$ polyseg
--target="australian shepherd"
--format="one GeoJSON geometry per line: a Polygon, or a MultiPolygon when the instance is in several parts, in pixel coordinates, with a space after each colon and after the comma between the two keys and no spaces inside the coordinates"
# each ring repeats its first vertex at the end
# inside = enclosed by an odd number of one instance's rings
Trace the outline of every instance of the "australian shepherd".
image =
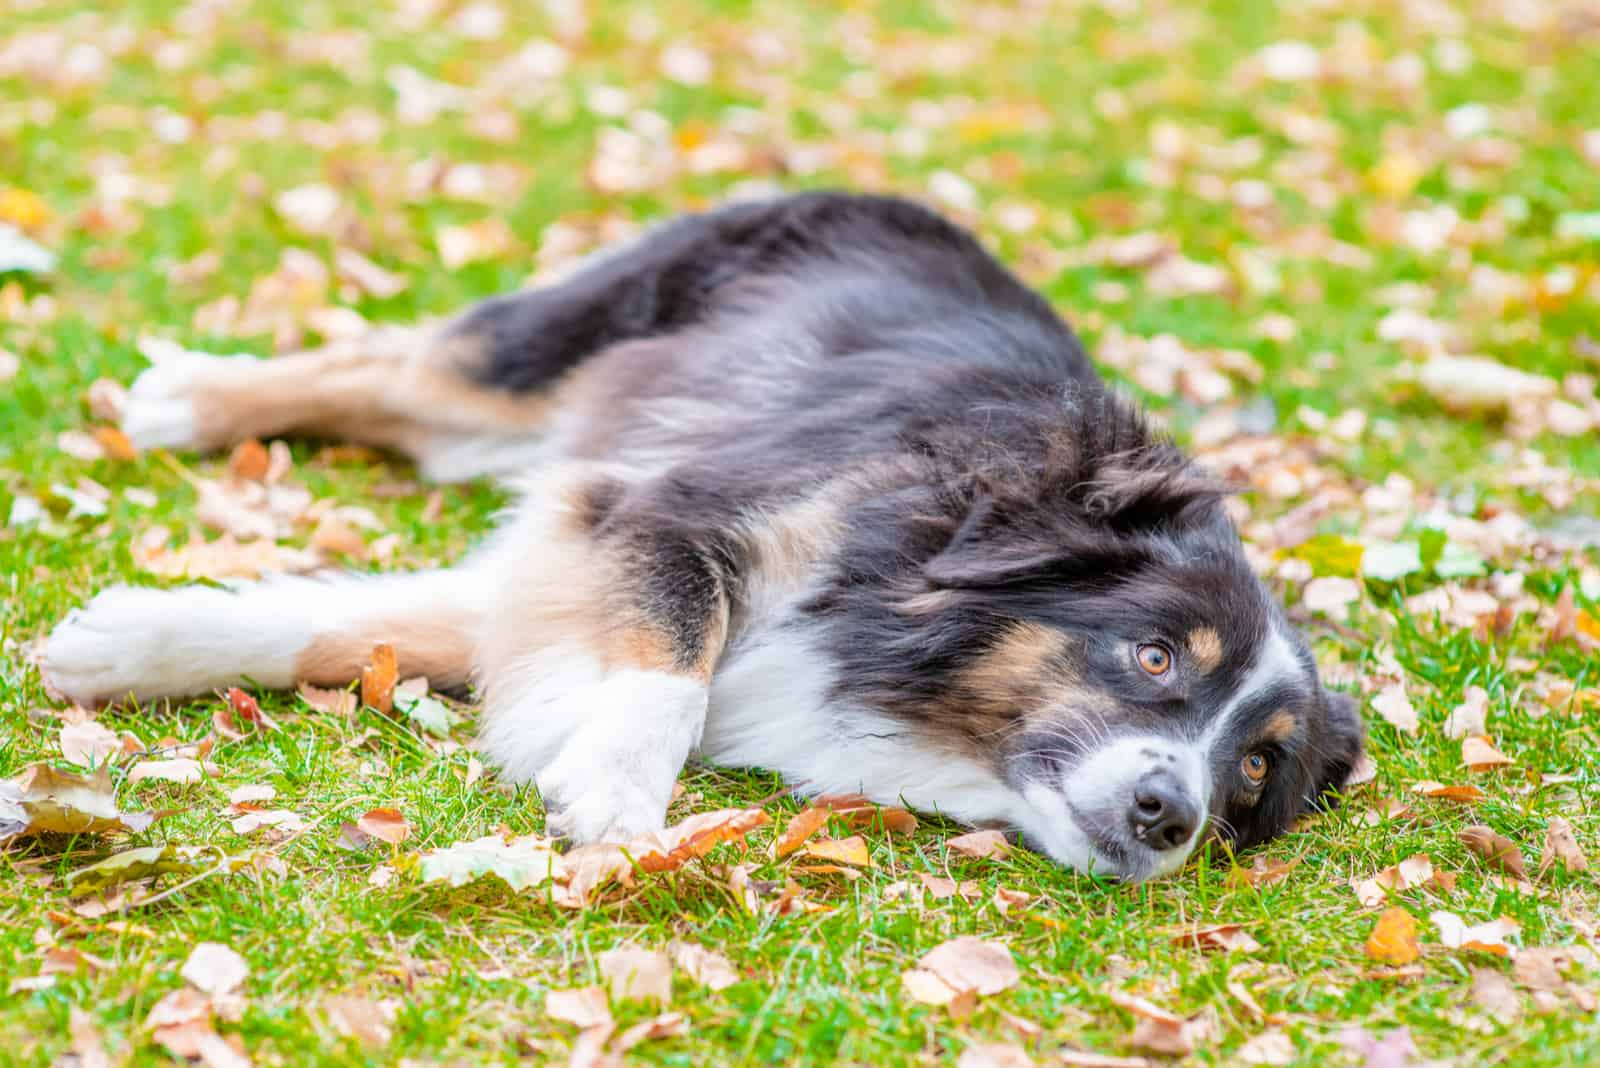
{"type": "Polygon", "coordinates": [[[480,746],[510,781],[537,783],[552,827],[580,842],[626,839],[661,828],[675,780],[688,758],[774,770],[806,793],[856,793],[978,824],[1007,826],[1064,865],[1136,881],[1174,872],[1208,833],[1242,848],[1277,835],[1346,778],[1363,745],[1356,703],[1322,688],[1309,649],[1247,563],[1218,486],[1101,382],[1071,328],[965,231],[915,203],[887,197],[811,193],[681,217],[587,263],[559,284],[487,300],[445,324],[393,330],[278,359],[182,355],[156,363],[133,384],[123,429],[138,446],[213,450],[247,438],[298,433],[351,439],[408,454],[432,480],[508,476],[519,493],[497,532],[456,566],[412,573],[277,577],[231,587],[109,588],[57,625],[39,657],[49,686],[82,705],[203,693],[231,683],[343,685],[358,676],[376,642],[394,645],[404,674],[476,689],[483,703],[480,746]]]}

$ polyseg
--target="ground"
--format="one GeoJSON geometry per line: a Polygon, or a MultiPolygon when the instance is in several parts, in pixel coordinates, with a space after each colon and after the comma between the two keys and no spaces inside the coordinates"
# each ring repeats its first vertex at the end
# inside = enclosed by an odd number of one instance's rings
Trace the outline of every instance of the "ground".
{"type": "MultiPolygon", "coordinates": [[[[433,0],[90,5],[0,0],[0,219],[60,258],[56,269],[0,279],[0,776],[64,758],[60,740],[94,734],[44,693],[29,653],[55,620],[107,584],[163,582],[153,528],[168,527],[170,546],[217,534],[197,518],[197,488],[224,476],[225,459],[125,451],[108,426],[116,391],[144,366],[140,338],[267,355],[375,323],[411,321],[523,283],[653,219],[747,189],[841,185],[918,194],[970,223],[1077,324],[1104,365],[1243,490],[1235,504],[1253,557],[1310,635],[1330,682],[1362,697],[1376,770],[1343,804],[1248,857],[1213,851],[1156,885],[1120,886],[1056,869],[1034,855],[968,859],[945,847],[958,829],[926,814],[912,836],[865,829],[872,865],[859,876],[797,873],[806,909],[774,907],[788,867],[767,848],[800,807],[763,773],[691,770],[673,815],[762,804],[774,823],[748,835],[754,908],[728,886],[738,844],[568,910],[544,887],[425,884],[417,854],[493,833],[542,830],[538,796],[473,777],[467,722],[436,738],[414,716],[316,711],[293,695],[257,694],[280,729],[213,723],[222,699],[104,712],[98,721],[141,753],[116,760],[120,804],[165,816],[131,837],[19,838],[0,851],[0,1041],[11,1064],[165,1060],[151,1008],[197,981],[178,972],[201,942],[230,946],[249,969],[204,1056],[265,1064],[565,1062],[579,1033],[546,993],[599,983],[605,951],[689,940],[726,957],[738,980],[716,991],[678,968],[668,1021],[626,1056],[641,1063],[1061,1063],[1071,1050],[1202,1063],[1581,1064],[1599,1061],[1592,875],[1536,859],[1565,818],[1581,851],[1600,849],[1595,776],[1596,406],[1600,151],[1600,7],[1577,0],[1421,0],[1035,3],[739,2],[621,5],[433,0]],[[124,885],[110,912],[67,895],[65,875],[117,850],[168,843],[251,858],[241,871],[124,885]],[[959,934],[1008,946],[1020,978],[971,1006],[928,1006],[902,973],[959,934]],[[228,796],[241,785],[268,786],[305,828],[235,832],[228,796]],[[153,749],[217,739],[197,782],[125,778],[153,749]],[[1527,879],[1502,875],[1460,836],[1473,823],[1505,836],[1527,857],[1527,879]],[[397,808],[411,830],[400,846],[349,841],[341,825],[377,808],[397,808]],[[1384,905],[1415,918],[1419,946],[1369,943],[1384,905]],[[1139,995],[1196,1023],[1138,1023],[1123,995],[1139,995]],[[1174,935],[1214,923],[1242,925],[1214,951],[1174,935]],[[973,882],[966,894],[924,895],[919,874],[973,882]],[[1421,853],[1386,891],[1359,882],[1421,853]],[[1499,927],[1461,942],[1446,914],[1499,927]],[[1025,906],[997,907],[1000,888],[1031,894],[1025,906]],[[1475,789],[1428,797],[1427,782],[1475,789]]],[[[488,526],[501,497],[491,486],[423,487],[403,462],[295,442],[290,478],[339,513],[320,527],[297,512],[281,541],[392,568],[453,558],[488,526]]],[[[623,1029],[660,1010],[618,998],[610,1009],[623,1029]]]]}

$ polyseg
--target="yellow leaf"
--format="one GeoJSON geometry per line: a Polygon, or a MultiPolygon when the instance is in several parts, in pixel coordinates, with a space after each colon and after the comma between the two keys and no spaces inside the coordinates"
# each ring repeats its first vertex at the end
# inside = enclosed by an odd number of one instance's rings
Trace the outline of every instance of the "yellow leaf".
{"type": "Polygon", "coordinates": [[[804,855],[815,858],[858,867],[872,867],[872,861],[864,838],[858,835],[843,839],[823,839],[810,843],[805,847],[804,855]]]}
{"type": "Polygon", "coordinates": [[[1417,922],[1411,914],[1402,908],[1392,907],[1383,911],[1373,932],[1365,944],[1365,953],[1369,958],[1385,963],[1396,965],[1408,964],[1420,957],[1420,949],[1417,938],[1417,922]]]}

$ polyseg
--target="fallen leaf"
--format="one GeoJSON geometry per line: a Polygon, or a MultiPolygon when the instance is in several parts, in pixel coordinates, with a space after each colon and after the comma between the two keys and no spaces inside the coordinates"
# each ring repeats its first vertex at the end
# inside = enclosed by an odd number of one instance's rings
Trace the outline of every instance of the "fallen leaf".
{"type": "Polygon", "coordinates": [[[956,1062],[956,1068],[1031,1068],[1036,1063],[1021,1047],[1011,1044],[989,1043],[974,1043],[965,1049],[956,1062]]]}
{"type": "Polygon", "coordinates": [[[616,1052],[625,1052],[643,1041],[671,1037],[679,1037],[689,1032],[689,1021],[687,1016],[680,1012],[666,1012],[632,1026],[617,1036],[613,1044],[616,1052]]]}
{"type": "Polygon", "coordinates": [[[391,1041],[396,1007],[388,1001],[376,1001],[360,995],[335,995],[324,999],[322,1006],[330,1025],[342,1036],[354,1039],[363,1046],[370,1048],[385,1046],[391,1041]]]}
{"type": "Polygon", "coordinates": [[[375,808],[367,812],[357,820],[357,827],[364,833],[395,846],[399,845],[410,835],[412,827],[400,811],[393,808],[375,808]]]}
{"type": "Polygon", "coordinates": [[[259,804],[272,801],[277,795],[276,788],[270,785],[262,784],[246,784],[235,788],[229,794],[229,804],[235,807],[259,804]]]}
{"type": "Polygon", "coordinates": [[[1448,891],[1454,887],[1454,877],[1436,872],[1429,855],[1417,854],[1397,864],[1381,870],[1373,877],[1363,880],[1351,880],[1351,885],[1362,905],[1369,908],[1381,905],[1387,900],[1390,893],[1399,893],[1426,886],[1448,891]]]}
{"type": "Polygon", "coordinates": [[[221,774],[220,768],[211,763],[189,758],[172,758],[167,759],[139,761],[129,771],[125,780],[130,783],[145,781],[158,781],[184,785],[199,783],[208,776],[214,777],[221,774]]]}
{"type": "Polygon", "coordinates": [[[593,985],[588,987],[562,990],[549,990],[545,997],[545,1013],[553,1019],[572,1024],[582,1029],[611,1024],[613,1020],[609,1007],[606,991],[601,986],[593,985]]]}
{"type": "Polygon", "coordinates": [[[1573,961],[1572,952],[1556,947],[1528,947],[1519,953],[1513,966],[1513,970],[1517,983],[1527,989],[1547,991],[1558,991],[1565,988],[1564,974],[1573,961]]]}
{"type": "Polygon", "coordinates": [[[291,810],[281,809],[248,811],[234,819],[231,824],[234,833],[242,836],[251,834],[263,829],[271,829],[284,834],[291,834],[304,830],[306,826],[304,818],[291,810]]]}
{"type": "Polygon", "coordinates": [[[237,479],[258,482],[264,481],[271,467],[271,459],[267,448],[258,439],[250,438],[237,444],[230,453],[228,464],[229,475],[237,479]]]}
{"type": "Polygon", "coordinates": [[[1452,949],[1474,950],[1500,956],[1513,956],[1516,949],[1505,940],[1520,931],[1520,923],[1504,917],[1474,925],[1468,925],[1457,915],[1444,911],[1434,911],[1429,918],[1439,932],[1441,944],[1452,949]]]}
{"type": "Polygon", "coordinates": [[[958,854],[974,858],[1002,858],[1008,856],[1012,850],[1011,845],[1000,831],[989,829],[967,833],[948,839],[945,843],[947,849],[958,854]]]}
{"type": "Polygon", "coordinates": [[[823,839],[808,843],[802,851],[802,855],[828,861],[859,867],[869,867],[873,866],[866,842],[860,835],[844,839],[823,839]]]}
{"type": "Polygon", "coordinates": [[[76,1060],[75,1068],[111,1068],[112,1060],[105,1048],[104,1042],[90,1015],[75,1004],[70,1010],[69,1023],[70,1048],[76,1060]]]}
{"type": "Polygon", "coordinates": [[[826,823],[830,816],[829,809],[818,807],[808,807],[792,818],[774,843],[774,857],[781,858],[797,850],[826,823]]]}
{"type": "Polygon", "coordinates": [[[212,998],[191,986],[164,995],[153,1007],[145,1019],[144,1027],[152,1032],[152,1038],[177,1058],[198,1058],[202,1047],[208,1037],[216,1036],[212,1026],[213,1007],[212,998]]]}
{"type": "Polygon", "coordinates": [[[966,880],[959,883],[951,879],[918,871],[915,875],[926,892],[936,900],[946,900],[958,894],[964,898],[971,900],[976,899],[981,892],[976,881],[966,880]]]}
{"type": "Polygon", "coordinates": [[[244,958],[227,946],[213,942],[203,942],[196,945],[180,971],[180,975],[193,986],[213,997],[224,996],[237,990],[249,975],[249,967],[244,958]]]}
{"type": "Polygon", "coordinates": [[[1468,998],[1491,1017],[1505,1026],[1515,1022],[1522,1012],[1522,999],[1508,978],[1496,968],[1471,968],[1472,980],[1468,998]]]}
{"type": "Polygon", "coordinates": [[[1174,933],[1171,938],[1175,944],[1208,951],[1235,952],[1245,954],[1255,953],[1263,947],[1238,924],[1217,924],[1190,927],[1174,933]]]}
{"type": "Polygon", "coordinates": [[[1009,988],[1019,981],[1020,973],[1009,948],[1000,943],[969,936],[962,936],[941,944],[923,956],[915,967],[902,975],[903,984],[912,998],[931,1004],[947,1005],[962,994],[991,995],[1009,988]]]}
{"type": "Polygon", "coordinates": [[[1113,1004],[1133,1014],[1138,1021],[1128,1040],[1132,1046],[1167,1056],[1185,1056],[1193,1052],[1201,1042],[1209,1038],[1213,1028],[1210,1020],[1203,1012],[1187,1018],[1160,1008],[1146,999],[1113,989],[1107,994],[1113,1004]]]}
{"type": "Polygon", "coordinates": [[[1473,803],[1483,800],[1485,795],[1482,790],[1472,784],[1448,785],[1432,781],[1421,781],[1412,787],[1413,791],[1427,797],[1464,803],[1473,803]]]}
{"type": "Polygon", "coordinates": [[[598,961],[601,974],[608,982],[612,999],[618,1001],[648,1001],[664,1006],[671,1002],[671,963],[666,955],[657,951],[631,947],[622,947],[601,954],[598,961]]]}
{"type": "Polygon", "coordinates": [[[1286,880],[1290,872],[1298,866],[1300,860],[1278,861],[1269,861],[1266,857],[1257,855],[1252,862],[1251,868],[1247,869],[1235,866],[1230,873],[1230,881],[1238,884],[1259,887],[1273,886],[1286,880]]]}
{"type": "Polygon", "coordinates": [[[1472,851],[1480,856],[1491,866],[1505,871],[1521,879],[1526,879],[1528,875],[1523,857],[1515,843],[1484,825],[1472,825],[1459,832],[1459,839],[1472,851]]]}
{"type": "Polygon", "coordinates": [[[741,839],[751,831],[771,821],[766,813],[758,808],[746,809],[724,809],[693,816],[636,844],[642,849],[636,859],[641,870],[651,873],[676,870],[691,860],[705,855],[718,844],[741,839]]]}
{"type": "Polygon", "coordinates": [[[514,890],[520,890],[549,881],[559,861],[551,839],[530,835],[508,840],[498,835],[490,835],[472,841],[460,842],[418,855],[417,864],[420,880],[425,884],[439,881],[457,888],[489,874],[498,877],[514,890]]]}
{"type": "Polygon", "coordinates": [[[1296,1048],[1289,1035],[1281,1031],[1267,1031],[1252,1037],[1241,1047],[1235,1056],[1241,1064],[1278,1066],[1292,1064],[1296,1055],[1296,1048]]]}
{"type": "Polygon", "coordinates": [[[740,982],[740,976],[728,959],[720,954],[699,945],[675,940],[668,948],[673,962],[699,984],[713,991],[719,991],[740,982]]]}
{"type": "Polygon", "coordinates": [[[1345,1049],[1362,1058],[1361,1068],[1415,1068],[1418,1051],[1407,1027],[1396,1029],[1379,1038],[1363,1030],[1350,1027],[1340,1034],[1338,1040],[1345,1049]]]}
{"type": "Polygon", "coordinates": [[[157,817],[154,813],[125,813],[118,810],[109,766],[103,764],[92,772],[83,774],[59,771],[45,764],[33,764],[12,780],[0,780],[0,842],[19,836],[45,833],[68,834],[135,832],[146,830],[157,817]]]}
{"type": "Polygon", "coordinates": [[[1075,1068],[1153,1068],[1155,1062],[1145,1057],[1109,1055],[1086,1051],[1066,1049],[1056,1051],[1055,1057],[1061,1064],[1075,1068]]]}
{"type": "Polygon", "coordinates": [[[217,861],[215,851],[206,848],[168,844],[121,851],[92,864],[74,870],[66,876],[65,883],[70,897],[81,897],[96,893],[124,882],[164,874],[195,875],[215,865],[217,861]]]}
{"type": "MultiPolygon", "coordinates": [[[[1463,702],[1453,708],[1446,720],[1444,730],[1446,737],[1454,739],[1464,738],[1470,735],[1483,735],[1486,729],[1489,699],[1488,693],[1482,686],[1467,686],[1463,702]]],[[[1462,762],[1471,764],[1465,758],[1465,745],[1462,762]]]]}
{"type": "Polygon", "coordinates": [[[1409,964],[1420,956],[1416,919],[1403,908],[1389,907],[1382,912],[1374,929],[1365,944],[1364,951],[1368,957],[1383,963],[1397,965],[1409,964]]]}
{"type": "Polygon", "coordinates": [[[346,717],[353,716],[359,706],[357,695],[348,689],[323,689],[303,683],[298,687],[298,694],[303,701],[315,711],[346,717]]]}
{"type": "Polygon", "coordinates": [[[1371,702],[1373,708],[1387,722],[1405,734],[1415,734],[1419,724],[1417,712],[1405,692],[1403,685],[1395,683],[1384,688],[1371,702]]]}
{"type": "Polygon", "coordinates": [[[1558,862],[1570,873],[1585,872],[1589,867],[1588,860],[1577,841],[1569,821],[1559,816],[1552,816],[1547,826],[1545,842],[1538,870],[1541,876],[1558,862]]]}
{"type": "Polygon", "coordinates": [[[392,702],[393,707],[426,732],[436,737],[446,737],[456,724],[457,716],[447,705],[425,693],[421,695],[406,693],[397,688],[393,693],[392,702]]]}
{"type": "Polygon", "coordinates": [[[95,720],[85,720],[78,723],[67,723],[60,730],[59,745],[64,758],[71,763],[87,767],[93,767],[121,754],[123,750],[121,739],[107,727],[95,720]]]}
{"type": "Polygon", "coordinates": [[[1513,760],[1496,749],[1491,738],[1485,735],[1469,735],[1462,740],[1462,763],[1472,771],[1479,772],[1491,770],[1498,767],[1514,764],[1513,760]]]}
{"type": "Polygon", "coordinates": [[[361,682],[361,703],[382,713],[389,713],[393,707],[394,692],[398,679],[398,661],[393,647],[385,642],[374,646],[369,664],[362,669],[361,682]]]}

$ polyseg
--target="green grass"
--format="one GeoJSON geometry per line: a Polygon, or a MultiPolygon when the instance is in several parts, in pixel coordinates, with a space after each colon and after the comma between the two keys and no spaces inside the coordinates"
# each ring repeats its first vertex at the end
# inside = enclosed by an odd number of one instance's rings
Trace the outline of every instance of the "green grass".
{"type": "MultiPolygon", "coordinates": [[[[1369,412],[1370,432],[1317,458],[1335,483],[1359,489],[1400,471],[1419,486],[1544,521],[1596,512],[1592,484],[1562,508],[1513,485],[1500,424],[1453,417],[1396,383],[1405,353],[1377,337],[1384,287],[1414,282],[1471,349],[1544,374],[1595,373],[1578,341],[1597,324],[1597,244],[1552,236],[1561,214],[1596,210],[1600,165],[1579,152],[1584,130],[1600,130],[1600,31],[1575,12],[1518,26],[1486,15],[1503,5],[1445,0],[1454,30],[1378,2],[1008,5],[745,2],[591,6],[565,71],[478,104],[515,120],[510,141],[487,138],[469,110],[403,124],[387,72],[400,65],[464,87],[532,39],[560,36],[559,20],[540,5],[504,4],[505,29],[483,41],[452,30],[453,4],[408,30],[385,4],[257,2],[211,20],[150,2],[107,7],[0,0],[0,56],[49,56],[54,34],[105,62],[99,78],[75,85],[64,57],[0,70],[0,190],[27,189],[50,209],[34,233],[63,258],[53,277],[0,279],[0,346],[21,356],[21,373],[0,387],[0,519],[20,494],[46,501],[45,527],[0,527],[0,775],[58,756],[55,719],[25,650],[70,608],[113,581],[140,581],[128,543],[154,524],[193,528],[194,492],[159,458],[83,463],[56,448],[57,433],[90,423],[83,392],[96,377],[132,380],[144,331],[225,350],[272,351],[271,338],[208,334],[198,310],[249,290],[293,246],[331,264],[334,240],[296,233],[271,207],[278,191],[314,181],[338,187],[357,226],[344,238],[409,281],[401,295],[352,304],[374,322],[443,314],[525,280],[551,223],[643,222],[712,201],[758,170],[679,175],[636,193],[609,195],[584,181],[603,120],[588,109],[598,86],[622,87],[687,142],[730,125],[730,107],[765,124],[755,143],[807,165],[785,183],[926,191],[936,170],[964,175],[978,195],[974,224],[1093,340],[1110,327],[1251,352],[1267,373],[1238,400],[1271,399],[1286,448],[1307,444],[1296,410],[1369,412]],[[1155,229],[1204,263],[1279,251],[1277,286],[1222,296],[1160,296],[1140,272],[1056,262],[1092,237],[1155,229]],[[1347,58],[1327,82],[1246,85],[1238,68],[1263,46],[1290,38],[1347,58]],[[1382,214],[1445,206],[1483,230],[1476,242],[1433,253],[1382,241],[1382,214]],[[430,160],[508,167],[513,188],[484,204],[406,185],[408,169],[430,160]],[[496,214],[518,238],[506,254],[450,272],[437,260],[436,229],[496,214]],[[1447,112],[1484,104],[1515,158],[1468,174],[1442,131],[1447,112]],[[1264,180],[1275,201],[1267,224],[1201,192],[1199,176],[1264,180]],[[679,85],[657,75],[659,52],[668,41],[694,41],[716,59],[709,84],[679,85]],[[1403,148],[1425,160],[1416,188],[1388,200],[1368,178],[1378,161],[1403,148]],[[1542,297],[1497,306],[1471,289],[1479,265],[1545,285],[1542,297]],[[50,487],[88,476],[113,492],[104,518],[70,517],[50,487]],[[1367,250],[1364,268],[1288,250],[1290,233],[1308,227],[1367,250]],[[373,137],[320,145],[309,136],[362,112],[377,119],[373,137]],[[1262,341],[1252,326],[1274,311],[1298,323],[1293,342],[1262,341]],[[1190,152],[1169,183],[1156,148],[1176,129],[1190,152]],[[1018,235],[999,223],[1007,203],[1031,206],[1040,223],[1018,235]],[[151,134],[158,115],[187,117],[191,132],[170,142],[151,134]],[[217,270],[183,282],[173,268],[214,251],[217,270]],[[113,170],[135,176],[130,196],[108,207],[113,170]],[[1319,122],[1327,140],[1297,145],[1294,119],[1319,122]],[[1236,171],[1209,158],[1229,143],[1242,150],[1236,171]],[[1108,280],[1128,286],[1125,302],[1101,301],[1108,280]],[[1421,65],[1415,85],[1398,84],[1407,55],[1421,65]]],[[[563,1062],[574,1031],[543,1016],[544,990],[593,983],[604,949],[692,938],[727,955],[745,979],[713,995],[678,977],[675,1002],[693,1024],[687,1037],[644,1043],[629,1056],[647,1063],[952,1063],[972,1041],[1020,1041],[1000,1012],[1036,1021],[1040,1064],[1061,1046],[1123,1052],[1132,1021],[1106,995],[1127,988],[1184,1013],[1211,1007],[1220,1026],[1194,1060],[1226,1064],[1263,1025],[1228,989],[1231,976],[1284,1023],[1303,1065],[1336,1058],[1341,1030],[1409,1028],[1424,1056],[1465,1064],[1577,1065],[1600,1061],[1600,1024],[1569,1001],[1502,1027],[1466,1001],[1471,968],[1507,965],[1438,947],[1427,912],[1518,919],[1524,946],[1581,944],[1597,917],[1592,878],[1551,873],[1526,897],[1498,889],[1455,837],[1468,822],[1487,822],[1536,857],[1550,816],[1566,815],[1587,850],[1600,853],[1592,711],[1543,713],[1533,683],[1553,677],[1593,686],[1594,659],[1571,642],[1550,646],[1533,615],[1493,638],[1409,615],[1399,591],[1373,587],[1345,629],[1311,626],[1321,661],[1347,678],[1373,671],[1378,647],[1394,649],[1423,720],[1414,738],[1369,715],[1378,781],[1259,854],[1300,863],[1278,886],[1239,887],[1217,854],[1154,886],[1107,885],[1028,856],[968,862],[943,850],[952,827],[930,818],[912,839],[871,835],[876,868],[854,883],[808,876],[805,891],[832,911],[781,918],[743,913],[709,863],[649,881],[581,915],[489,882],[459,890],[366,884],[381,858],[339,848],[338,824],[377,804],[400,807],[416,827],[406,852],[493,832],[542,828],[537,796],[485,782],[465,787],[466,751],[442,754],[373,711],[342,721],[263,694],[284,731],[218,746],[219,781],[125,786],[126,807],[175,811],[130,841],[274,850],[289,874],[217,876],[114,922],[71,917],[60,878],[110,850],[104,841],[14,843],[0,854],[0,980],[36,974],[45,939],[78,947],[106,965],[0,1001],[0,1062],[44,1066],[66,1049],[69,1011],[80,1006],[131,1064],[162,1061],[141,1025],[197,941],[227,942],[251,962],[243,1019],[226,1024],[260,1064],[563,1062]],[[1461,877],[1455,891],[1398,895],[1423,924],[1423,975],[1409,983],[1370,978],[1361,946],[1373,924],[1346,884],[1419,851],[1461,877]],[[898,978],[926,950],[963,932],[1007,941],[1024,979],[961,1022],[907,999],[898,978]],[[1489,796],[1472,809],[1414,800],[1411,815],[1373,829],[1363,817],[1420,779],[1466,780],[1442,720],[1474,682],[1492,693],[1491,732],[1518,769],[1473,778],[1489,796]],[[265,782],[317,827],[283,846],[237,839],[224,815],[228,790],[265,782]],[[397,1001],[394,1041],[376,1056],[337,1036],[318,1006],[340,992],[397,1001]],[[1172,944],[1167,928],[1193,922],[1243,922],[1264,947],[1253,957],[1206,956],[1172,944]],[[882,891],[918,871],[978,880],[982,896],[921,906],[882,891]],[[1004,917],[986,903],[1000,885],[1036,894],[1032,908],[1004,917]],[[1538,772],[1578,775],[1561,787],[1535,788],[1538,772]]],[[[453,558],[489,525],[500,496],[489,486],[446,487],[442,520],[422,520],[426,492],[374,499],[376,484],[414,476],[401,462],[332,462],[297,444],[298,475],[319,495],[370,506],[402,540],[398,567],[453,558]]],[[[214,701],[105,714],[147,743],[207,735],[214,701]]],[[[764,773],[690,771],[681,812],[758,801],[779,787],[764,773]]],[[[1548,607],[1594,560],[1513,553],[1498,561],[1548,607]]],[[[1579,479],[1600,479],[1600,436],[1543,436],[1527,444],[1579,479]]],[[[1149,398],[1183,435],[1200,413],[1189,403],[1149,398]]],[[[1301,502],[1245,494],[1253,518],[1271,518],[1301,502]]],[[[1358,533],[1360,514],[1344,508],[1324,528],[1358,533]]]]}

